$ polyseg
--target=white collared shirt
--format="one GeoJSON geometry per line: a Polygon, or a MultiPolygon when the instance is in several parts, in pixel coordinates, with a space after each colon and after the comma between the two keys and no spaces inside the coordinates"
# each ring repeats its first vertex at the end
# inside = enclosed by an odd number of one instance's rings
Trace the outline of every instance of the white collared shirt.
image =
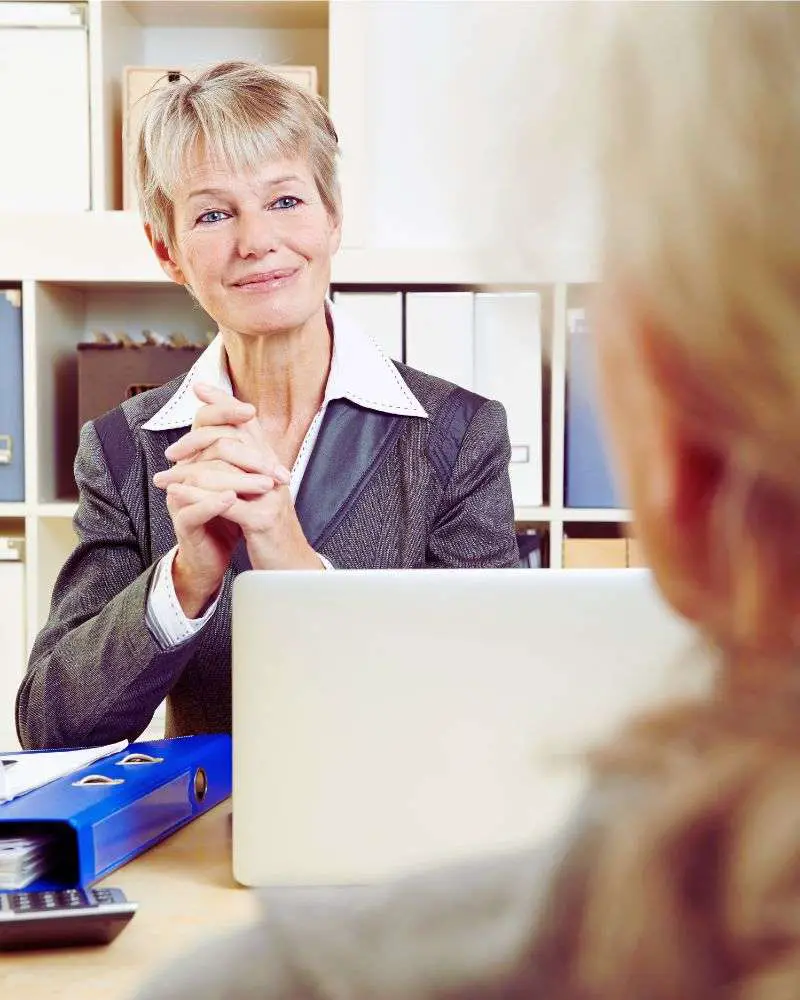
{"type": "MultiPolygon", "coordinates": [[[[322,403],[308,429],[291,472],[289,487],[292,499],[296,498],[328,405],[333,399],[346,398],[366,408],[396,415],[427,418],[427,414],[400,375],[396,367],[375,342],[338,306],[326,302],[333,332],[331,365],[322,403]]],[[[190,427],[202,404],[193,391],[193,386],[202,381],[232,394],[222,339],[219,334],[192,367],[176,392],[161,409],[142,426],[143,431],[158,431],[190,427]]],[[[174,592],[172,569],[177,545],[161,559],[156,567],[147,602],[146,621],[151,632],[163,648],[170,648],[187,640],[205,624],[217,609],[218,596],[200,619],[187,619],[174,592]]],[[[329,562],[319,555],[326,568],[332,568],[329,562]]]]}

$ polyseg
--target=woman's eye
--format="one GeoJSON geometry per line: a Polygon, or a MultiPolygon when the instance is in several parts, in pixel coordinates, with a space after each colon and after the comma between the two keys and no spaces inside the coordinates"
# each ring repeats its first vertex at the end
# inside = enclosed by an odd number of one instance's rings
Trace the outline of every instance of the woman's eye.
{"type": "Polygon", "coordinates": [[[226,212],[219,210],[211,210],[199,216],[198,223],[205,224],[212,224],[228,217],[226,212]]]}
{"type": "Polygon", "coordinates": [[[293,208],[300,204],[300,199],[293,196],[284,196],[279,198],[274,202],[272,203],[271,208],[274,208],[282,210],[293,208]]]}

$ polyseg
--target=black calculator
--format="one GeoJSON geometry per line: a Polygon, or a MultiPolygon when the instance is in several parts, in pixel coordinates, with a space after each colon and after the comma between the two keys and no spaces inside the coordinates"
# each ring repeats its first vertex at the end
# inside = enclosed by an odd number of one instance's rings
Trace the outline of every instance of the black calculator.
{"type": "Polygon", "coordinates": [[[137,904],[128,901],[121,890],[114,888],[83,889],[71,888],[51,891],[19,891],[0,894],[0,950],[105,944],[113,940],[128,923],[136,911],[137,904]]]}

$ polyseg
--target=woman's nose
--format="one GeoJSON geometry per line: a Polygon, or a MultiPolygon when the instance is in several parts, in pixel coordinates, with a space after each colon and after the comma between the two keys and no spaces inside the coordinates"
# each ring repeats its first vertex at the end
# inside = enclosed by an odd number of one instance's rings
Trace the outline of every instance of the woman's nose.
{"type": "Polygon", "coordinates": [[[270,213],[262,211],[258,212],[240,214],[237,226],[237,250],[240,257],[244,259],[263,256],[277,248],[277,234],[276,229],[269,217],[270,213]]]}

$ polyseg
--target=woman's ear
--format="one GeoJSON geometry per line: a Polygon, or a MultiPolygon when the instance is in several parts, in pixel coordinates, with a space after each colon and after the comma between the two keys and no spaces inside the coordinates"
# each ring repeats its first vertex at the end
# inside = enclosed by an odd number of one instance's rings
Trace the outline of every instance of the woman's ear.
{"type": "Polygon", "coordinates": [[[331,256],[335,255],[339,249],[341,244],[342,226],[341,216],[337,217],[329,215],[330,230],[329,237],[329,251],[331,256]]]}
{"type": "Polygon", "coordinates": [[[662,569],[662,583],[667,594],[684,614],[715,631],[720,611],[729,602],[728,581],[720,574],[718,562],[719,530],[717,511],[728,481],[726,457],[713,447],[691,439],[679,424],[668,428],[661,452],[661,530],[651,528],[651,547],[657,550],[656,558],[662,569]]]}
{"type": "Polygon", "coordinates": [[[612,312],[599,309],[597,336],[599,371],[605,413],[621,482],[634,514],[634,530],[663,593],[679,612],[704,625],[718,616],[718,604],[725,596],[716,592],[720,583],[715,565],[716,528],[715,511],[719,492],[726,480],[726,457],[709,445],[701,445],[687,427],[675,405],[673,387],[668,385],[651,345],[658,332],[634,309],[617,306],[612,312]]]}
{"type": "Polygon", "coordinates": [[[169,278],[176,283],[182,285],[187,285],[187,280],[183,272],[177,263],[173,259],[167,246],[163,241],[156,238],[153,232],[151,224],[145,223],[144,227],[147,238],[162,268],[169,278]]]}

